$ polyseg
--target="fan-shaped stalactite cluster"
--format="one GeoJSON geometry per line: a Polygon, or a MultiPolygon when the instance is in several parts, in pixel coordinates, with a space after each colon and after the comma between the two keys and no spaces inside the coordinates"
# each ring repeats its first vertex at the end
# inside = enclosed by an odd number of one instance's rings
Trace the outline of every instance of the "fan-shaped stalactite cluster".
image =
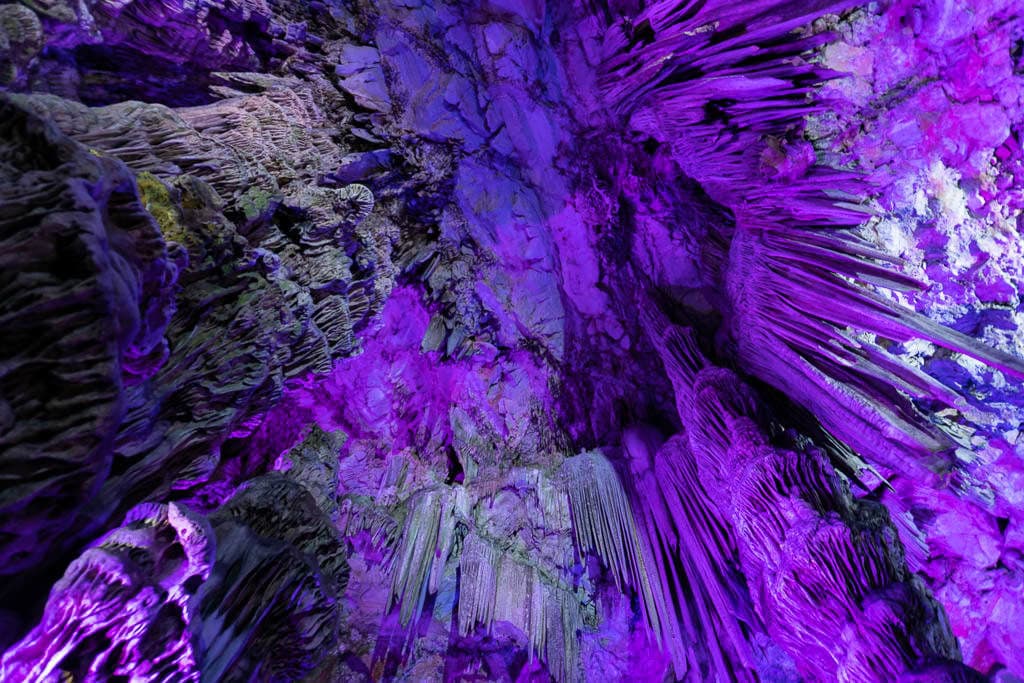
{"type": "Polygon", "coordinates": [[[923,398],[956,403],[951,391],[923,373],[891,357],[879,343],[924,339],[1020,377],[1023,371],[1020,360],[910,311],[876,292],[876,287],[905,291],[919,285],[898,271],[898,262],[851,230],[865,219],[865,207],[857,202],[871,186],[862,175],[816,163],[812,144],[799,138],[801,117],[820,113],[829,103],[812,95],[824,78],[838,77],[799,57],[829,39],[827,32],[794,38],[791,32],[824,12],[839,12],[853,3],[762,3],[742,10],[742,25],[737,22],[735,5],[723,2],[656,2],[622,27],[605,44],[611,55],[603,67],[603,95],[628,131],[671,146],[680,171],[700,183],[712,199],[731,210],[735,223],[707,238],[720,250],[705,249],[699,270],[704,285],[727,294],[724,323],[742,369],[774,385],[814,412],[823,425],[859,453],[894,470],[924,476],[944,460],[950,466],[952,445],[907,398],[923,398]],[[719,29],[734,22],[743,28],[731,35],[719,29]],[[906,450],[918,452],[918,458],[901,457],[906,450]]]}

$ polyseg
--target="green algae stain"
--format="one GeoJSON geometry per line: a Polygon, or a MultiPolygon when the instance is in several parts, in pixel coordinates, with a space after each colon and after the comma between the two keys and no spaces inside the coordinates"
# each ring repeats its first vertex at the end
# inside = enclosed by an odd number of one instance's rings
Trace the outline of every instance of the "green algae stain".
{"type": "Polygon", "coordinates": [[[167,186],[151,173],[147,172],[142,172],[137,175],[137,181],[140,197],[146,210],[151,214],[156,221],[165,239],[185,245],[186,233],[181,225],[178,211],[172,200],[167,186]]]}

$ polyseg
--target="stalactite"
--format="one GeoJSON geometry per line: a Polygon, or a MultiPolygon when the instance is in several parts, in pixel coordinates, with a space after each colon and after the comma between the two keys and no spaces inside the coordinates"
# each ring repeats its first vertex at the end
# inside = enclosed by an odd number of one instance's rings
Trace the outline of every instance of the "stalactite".
{"type": "Polygon", "coordinates": [[[573,528],[580,553],[594,551],[608,564],[621,587],[632,586],[638,593],[647,620],[653,632],[660,637],[661,629],[658,604],[664,602],[664,596],[655,597],[639,533],[632,509],[615,469],[603,454],[593,450],[566,460],[563,468],[573,521],[573,528]]]}
{"type": "Polygon", "coordinates": [[[785,679],[787,663],[775,656],[773,661],[766,661],[766,653],[751,651],[755,647],[764,647],[764,625],[754,610],[743,578],[736,565],[736,541],[732,530],[719,515],[714,502],[702,482],[683,436],[674,436],[654,453],[630,454],[634,458],[644,458],[632,484],[635,489],[634,504],[650,558],[649,565],[665,598],[657,602],[666,648],[671,655],[677,678],[702,681],[717,672],[728,672],[734,680],[785,679]],[[761,645],[755,645],[753,634],[761,634],[761,645]]]}
{"type": "Polygon", "coordinates": [[[731,371],[709,365],[689,332],[669,325],[652,338],[674,383],[680,417],[688,426],[685,443],[675,442],[676,457],[692,458],[702,479],[727,494],[714,500],[717,513],[733,527],[737,546],[735,555],[748,581],[752,601],[772,637],[793,657],[802,676],[825,676],[846,682],[912,672],[927,662],[939,663],[959,656],[948,626],[937,614],[930,597],[906,576],[901,547],[887,516],[873,518],[863,513],[873,508],[862,502],[858,514],[817,450],[787,451],[774,447],[761,429],[755,396],[731,371]],[[819,618],[808,621],[800,615],[818,614],[819,618]],[[851,641],[863,646],[850,648],[851,641]]]}
{"type": "Polygon", "coordinates": [[[577,546],[581,553],[594,552],[606,562],[622,588],[636,589],[647,624],[659,644],[670,653],[677,677],[703,678],[724,671],[736,680],[757,680],[758,675],[785,676],[792,672],[781,653],[761,652],[767,642],[763,625],[750,603],[744,581],[736,569],[736,547],[732,530],[721,520],[702,484],[687,449],[679,450],[680,442],[676,437],[655,455],[646,474],[632,484],[635,495],[630,500],[612,464],[599,452],[587,452],[567,460],[563,469],[577,546]],[[762,633],[757,653],[751,652],[752,633],[762,633]]]}
{"type": "Polygon", "coordinates": [[[451,550],[455,522],[452,490],[435,488],[417,492],[409,507],[402,534],[401,543],[396,553],[392,573],[391,591],[385,609],[386,614],[396,603],[400,608],[400,623],[405,626],[418,621],[427,595],[430,591],[435,590],[451,550]]]}
{"type": "MultiPolygon", "coordinates": [[[[536,467],[509,471],[498,478],[476,481],[469,491],[464,486],[431,488],[415,493],[406,504],[408,509],[391,566],[392,583],[386,611],[399,604],[399,621],[411,637],[428,595],[436,593],[452,559],[456,558],[460,577],[457,622],[459,634],[469,637],[478,626],[489,632],[496,621],[510,624],[525,634],[528,656],[542,660],[559,681],[581,681],[580,638],[584,620],[582,602],[568,577],[560,575],[556,568],[546,567],[511,539],[490,536],[479,529],[459,534],[457,523],[473,525],[471,509],[481,505],[483,510],[511,480],[533,490],[545,528],[568,529],[570,525],[569,505],[564,485],[536,467]]],[[[363,527],[380,528],[379,514],[353,504],[342,508],[349,532],[363,527]]],[[[571,548],[562,556],[554,558],[561,568],[571,565],[571,548]]]]}
{"type": "Polygon", "coordinates": [[[573,683],[581,680],[579,636],[584,626],[580,600],[572,586],[550,574],[521,554],[504,550],[498,546],[500,539],[488,539],[472,532],[464,539],[460,564],[460,594],[458,626],[461,635],[470,635],[478,624],[489,631],[495,622],[508,622],[527,636],[529,657],[539,656],[558,681],[573,683]]]}
{"type": "Polygon", "coordinates": [[[996,682],[1024,672],[1024,534],[1021,439],[1024,248],[1022,244],[1024,10],[1019,0],[482,0],[201,0],[9,0],[0,6],[0,652],[0,679],[90,682],[545,680],[553,683],[970,680],[958,656],[996,682]]]}
{"type": "Polygon", "coordinates": [[[394,517],[369,500],[352,498],[344,498],[340,506],[339,521],[339,529],[343,536],[351,537],[361,532],[368,532],[370,545],[388,551],[388,556],[390,560],[397,545],[400,528],[394,517]]]}
{"type": "Polygon", "coordinates": [[[797,36],[794,30],[823,13],[840,11],[856,3],[846,0],[799,3],[771,0],[741,6],[724,0],[680,2],[660,0],[612,30],[607,38],[601,83],[605,100],[617,119],[634,133],[670,144],[682,171],[706,189],[711,199],[731,211],[735,220],[702,240],[722,251],[703,250],[702,277],[705,287],[727,294],[726,326],[743,369],[767,381],[812,411],[828,430],[871,461],[922,478],[952,465],[953,443],[910,399],[928,398],[959,406],[959,399],[933,379],[882,349],[886,340],[901,342],[922,338],[1017,377],[1024,377],[1024,362],[938,323],[883,296],[877,289],[903,291],[921,286],[899,271],[899,261],[866,243],[853,230],[872,214],[860,199],[873,190],[866,179],[854,173],[817,164],[811,146],[799,137],[805,116],[822,112],[829,103],[815,96],[815,87],[835,75],[805,58],[831,37],[826,33],[797,36]],[[766,161],[782,154],[793,167],[783,171],[766,161]],[[638,40],[638,27],[650,32],[650,40],[638,40]],[[871,332],[878,340],[855,336],[855,332],[871,332]]]}

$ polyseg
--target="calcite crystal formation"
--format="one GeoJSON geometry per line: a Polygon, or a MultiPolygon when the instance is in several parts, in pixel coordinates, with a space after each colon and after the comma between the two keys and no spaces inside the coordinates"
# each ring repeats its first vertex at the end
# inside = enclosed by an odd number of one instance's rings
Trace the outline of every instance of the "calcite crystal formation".
{"type": "Polygon", "coordinates": [[[1024,129],[1024,6],[1014,0],[373,0],[16,0],[0,8],[0,681],[25,681],[659,681],[1024,681],[1024,129]]]}

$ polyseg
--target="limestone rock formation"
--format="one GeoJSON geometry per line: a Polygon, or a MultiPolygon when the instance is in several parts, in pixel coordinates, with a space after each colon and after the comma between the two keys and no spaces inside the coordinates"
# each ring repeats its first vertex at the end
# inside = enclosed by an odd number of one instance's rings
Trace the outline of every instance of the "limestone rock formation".
{"type": "Polygon", "coordinates": [[[1013,681],[1024,676],[1024,332],[1022,218],[1024,207],[1024,9],[1011,0],[753,0],[474,0],[122,0],[19,0],[0,5],[0,680],[20,681],[1013,681]]]}

